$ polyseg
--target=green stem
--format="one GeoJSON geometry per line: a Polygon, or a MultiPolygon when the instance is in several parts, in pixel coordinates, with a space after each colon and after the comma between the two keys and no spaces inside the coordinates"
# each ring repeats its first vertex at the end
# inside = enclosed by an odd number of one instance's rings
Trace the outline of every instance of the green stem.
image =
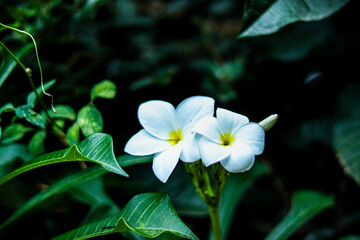
{"type": "Polygon", "coordinates": [[[222,239],[221,230],[220,222],[219,219],[218,206],[219,205],[215,206],[208,205],[210,217],[211,223],[214,239],[215,240],[220,240],[222,239]]]}
{"type": "Polygon", "coordinates": [[[46,105],[40,97],[37,91],[34,83],[32,77],[32,73],[30,68],[26,68],[22,62],[18,59],[4,43],[0,41],[0,45],[4,48],[13,59],[23,70],[27,76],[29,80],[30,84],[32,88],[35,93],[37,99],[39,99],[40,103],[46,114],[51,123],[52,121],[52,119],[48,113],[46,105]]]}
{"type": "MultiPolygon", "coordinates": [[[[38,51],[36,42],[33,36],[29,33],[25,31],[0,23],[0,26],[13,30],[26,35],[30,37],[33,43],[35,50],[36,58],[37,60],[40,73],[41,86],[43,94],[50,97],[51,99],[51,106],[54,112],[56,113],[56,110],[53,105],[54,99],[53,101],[53,96],[45,91],[43,81],[43,75],[40,61],[38,51]]],[[[24,69],[27,74],[31,76],[31,70],[26,68],[24,69]],[[30,71],[27,71],[28,70],[30,71]]],[[[26,67],[22,64],[21,65],[22,67],[26,67]]],[[[11,55],[16,58],[13,54],[11,55]]],[[[17,61],[18,63],[21,61],[17,61]]],[[[37,94],[36,90],[35,91],[37,94]]]]}

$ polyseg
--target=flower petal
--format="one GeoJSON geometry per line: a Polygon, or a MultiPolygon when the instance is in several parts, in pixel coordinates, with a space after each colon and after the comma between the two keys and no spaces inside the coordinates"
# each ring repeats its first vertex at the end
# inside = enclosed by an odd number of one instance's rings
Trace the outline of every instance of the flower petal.
{"type": "Polygon", "coordinates": [[[251,148],[255,155],[258,155],[262,153],[264,149],[265,143],[265,134],[264,130],[259,124],[255,123],[249,123],[240,127],[235,133],[235,142],[241,142],[247,144],[251,148]]]}
{"type": "Polygon", "coordinates": [[[167,148],[171,146],[171,143],[165,140],[160,139],[155,137],[147,132],[146,130],[142,129],[129,140],[126,145],[124,151],[132,155],[142,156],[146,155],[150,155],[159,152],[163,151],[167,148]]]}
{"type": "Polygon", "coordinates": [[[154,173],[157,177],[158,179],[164,183],[166,182],[176,166],[178,162],[180,154],[182,148],[182,144],[180,141],[179,143],[170,147],[164,151],[162,152],[157,153],[154,155],[153,164],[152,168],[153,168],[154,173]]]}
{"type": "Polygon", "coordinates": [[[199,145],[199,141],[202,136],[193,132],[189,132],[191,131],[188,132],[184,134],[183,142],[183,146],[180,158],[183,162],[185,162],[189,163],[194,162],[200,159],[199,145]]]}
{"type": "Polygon", "coordinates": [[[173,120],[175,109],[170,103],[164,101],[154,100],[143,103],[139,106],[138,113],[138,117],[141,124],[147,132],[148,132],[152,135],[162,139],[169,139],[170,132],[174,130],[173,124],[173,120]]]}
{"type": "Polygon", "coordinates": [[[213,116],[214,112],[214,99],[209,97],[199,96],[194,96],[186,99],[179,104],[175,111],[174,126],[175,124],[176,129],[182,129],[191,124],[195,124],[199,120],[204,117],[209,116],[213,116]]]}
{"type": "Polygon", "coordinates": [[[202,135],[206,137],[219,144],[221,143],[220,140],[221,132],[219,128],[217,119],[214,117],[205,117],[201,119],[194,125],[193,131],[202,135]]]}
{"type": "Polygon", "coordinates": [[[249,122],[249,119],[245,116],[228,110],[221,108],[217,108],[216,112],[216,116],[218,120],[219,127],[222,133],[233,133],[236,129],[245,124],[249,122]]]}
{"type": "Polygon", "coordinates": [[[220,162],[223,167],[228,171],[232,173],[244,172],[245,171],[249,170],[252,166],[256,157],[249,146],[243,143],[236,143],[231,146],[231,155],[220,162]]]}
{"type": "Polygon", "coordinates": [[[199,145],[200,155],[203,162],[206,166],[208,166],[220,161],[229,156],[230,152],[230,147],[226,147],[217,143],[214,142],[206,137],[202,137],[199,141],[199,145]]]}

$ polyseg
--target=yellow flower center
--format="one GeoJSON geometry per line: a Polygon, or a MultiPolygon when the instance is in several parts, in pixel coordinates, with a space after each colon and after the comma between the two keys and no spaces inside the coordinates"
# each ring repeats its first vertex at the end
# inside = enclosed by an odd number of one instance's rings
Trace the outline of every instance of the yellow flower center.
{"type": "Polygon", "coordinates": [[[179,141],[183,140],[182,131],[183,130],[179,129],[175,131],[171,131],[169,135],[170,139],[166,140],[169,142],[173,145],[176,145],[179,141]]]}
{"type": "Polygon", "coordinates": [[[235,139],[232,135],[231,137],[231,133],[224,133],[224,134],[220,136],[220,139],[221,145],[226,146],[231,146],[232,144],[235,140],[235,139]]]}

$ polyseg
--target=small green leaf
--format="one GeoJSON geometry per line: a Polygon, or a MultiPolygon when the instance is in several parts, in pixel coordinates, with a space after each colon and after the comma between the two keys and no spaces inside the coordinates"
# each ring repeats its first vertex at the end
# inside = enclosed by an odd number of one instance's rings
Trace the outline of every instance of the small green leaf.
{"type": "Polygon", "coordinates": [[[26,127],[19,123],[15,123],[15,124],[10,125],[4,129],[3,133],[2,134],[2,144],[8,144],[19,140],[23,138],[25,134],[26,133],[33,130],[32,128],[26,127]]]}
{"type": "MultiPolygon", "coordinates": [[[[257,17],[250,26],[245,29],[242,29],[239,36],[240,38],[247,37],[251,37],[265,35],[274,33],[283,27],[289,24],[300,21],[308,22],[321,20],[333,14],[347,4],[350,0],[329,0],[325,1],[321,0],[296,0],[292,1],[284,0],[277,0],[271,4],[268,8],[262,9],[263,12],[259,12],[257,17]]],[[[246,17],[248,12],[253,11],[250,9],[245,9],[244,17],[246,17]]],[[[268,6],[267,2],[263,3],[268,6]]]]}
{"type": "Polygon", "coordinates": [[[16,109],[12,103],[6,103],[8,104],[4,104],[0,109],[0,115],[4,112],[6,112],[15,111],[16,109]]]}
{"type": "Polygon", "coordinates": [[[59,236],[53,239],[61,240],[59,239],[85,239],[113,233],[120,233],[126,231],[133,231],[143,236],[150,238],[154,238],[164,233],[169,233],[183,238],[196,240],[198,239],[185,224],[181,221],[173,207],[168,196],[164,193],[147,193],[138,195],[131,199],[125,207],[117,214],[111,217],[85,225],[59,236]]]}
{"type": "Polygon", "coordinates": [[[298,229],[300,226],[320,212],[325,209],[334,205],[334,197],[316,191],[304,190],[303,191],[299,191],[294,194],[292,200],[291,208],[287,215],[281,221],[270,233],[264,240],[281,240],[285,239],[298,229]]]}
{"type": "Polygon", "coordinates": [[[29,149],[30,153],[34,155],[35,156],[44,153],[45,149],[44,145],[44,141],[46,137],[46,132],[47,131],[41,130],[37,132],[36,132],[30,140],[29,145],[29,149]]]}
{"type": "MultiPolygon", "coordinates": [[[[32,108],[34,108],[38,100],[34,91],[32,91],[27,97],[27,105],[28,105],[32,108]]],[[[56,80],[52,80],[50,81],[45,83],[44,86],[44,90],[46,91],[55,84],[56,80]]],[[[41,86],[37,88],[36,91],[38,93],[39,97],[42,97],[43,95],[42,87],[41,86]]]]}
{"type": "Polygon", "coordinates": [[[85,136],[88,136],[94,133],[97,133],[102,132],[103,128],[103,121],[102,116],[98,109],[93,105],[87,105],[80,110],[78,114],[78,120],[77,120],[81,130],[85,136]]]}
{"type": "Polygon", "coordinates": [[[80,140],[80,128],[77,122],[76,122],[71,126],[69,127],[66,134],[66,138],[68,142],[68,145],[73,146],[71,145],[77,144],[80,140]]]}
{"type": "MultiPolygon", "coordinates": [[[[0,55],[1,59],[5,59],[4,60],[0,66],[0,88],[8,77],[15,67],[17,63],[16,62],[2,47],[0,47],[0,55]]],[[[32,44],[27,44],[27,45],[13,49],[10,49],[17,58],[19,59],[23,56],[27,54],[32,47],[32,44]]]]}
{"type": "Polygon", "coordinates": [[[57,163],[73,161],[88,161],[96,163],[100,165],[110,172],[113,172],[123,176],[128,176],[125,171],[121,168],[116,159],[114,155],[113,148],[113,144],[111,136],[106,134],[98,133],[90,136],[78,144],[66,149],[57,151],[42,155],[31,160],[27,162],[22,166],[0,179],[0,185],[23,173],[39,167],[45,166],[57,163]]]}
{"type": "Polygon", "coordinates": [[[29,122],[36,126],[37,126],[41,128],[45,128],[46,126],[46,119],[38,113],[31,109],[31,107],[27,105],[22,105],[24,106],[17,107],[15,112],[16,114],[19,118],[24,118],[29,122]]]}
{"type": "Polygon", "coordinates": [[[116,96],[116,85],[112,82],[109,80],[103,80],[103,81],[97,84],[92,88],[91,93],[91,102],[93,102],[95,98],[99,98],[112,99],[116,96]]]}
{"type": "Polygon", "coordinates": [[[61,104],[54,106],[57,112],[56,114],[53,110],[48,110],[48,114],[49,114],[51,118],[56,119],[64,119],[72,121],[76,120],[76,114],[72,107],[68,105],[59,105],[61,104]]]}

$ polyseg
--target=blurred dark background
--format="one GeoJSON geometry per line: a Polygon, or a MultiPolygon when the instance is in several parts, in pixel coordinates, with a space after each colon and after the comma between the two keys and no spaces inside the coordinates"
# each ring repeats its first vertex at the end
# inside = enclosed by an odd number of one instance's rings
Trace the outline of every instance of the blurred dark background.
{"type": "MultiPolygon", "coordinates": [[[[229,239],[237,239],[239,227],[244,239],[262,239],[287,212],[291,193],[300,189],[313,189],[335,195],[337,203],[335,208],[326,211],[304,226],[289,239],[335,239],[348,234],[360,234],[360,190],[354,180],[345,175],[336,157],[332,142],[334,123],[345,114],[340,99],[350,91],[357,99],[359,75],[359,1],[352,1],[332,16],[321,21],[294,23],[269,36],[237,39],[242,23],[243,2],[234,0],[211,0],[134,1],[128,0],[111,1],[57,0],[30,1],[2,0],[0,4],[0,22],[13,25],[32,33],[37,40],[45,81],[56,79],[56,83],[49,91],[54,97],[55,104],[69,104],[77,111],[89,101],[89,92],[94,84],[104,79],[109,79],[117,85],[117,97],[113,100],[96,99],[95,104],[102,114],[104,121],[104,132],[111,134],[114,140],[116,156],[122,154],[126,141],[141,128],[137,118],[137,109],[140,103],[154,99],[169,101],[175,106],[188,96],[203,95],[214,97],[216,105],[248,116],[251,121],[258,122],[276,112],[279,116],[278,122],[266,135],[266,146],[264,154],[256,159],[264,162],[269,171],[268,175],[257,180],[246,193],[238,208],[229,239]]],[[[16,68],[0,89],[0,106],[10,101],[16,105],[23,104],[31,87],[21,69],[16,68]]],[[[67,217],[53,211],[50,217],[43,211],[33,217],[50,229],[56,220],[66,225],[67,217]]],[[[40,85],[35,56],[31,51],[21,60],[32,69],[36,84],[40,85]]],[[[19,44],[28,43],[29,39],[9,30],[1,30],[0,39],[11,39],[19,44]]],[[[193,231],[202,239],[206,239],[208,225],[185,216],[185,220],[198,227],[193,231]]],[[[136,171],[142,170],[149,180],[154,181],[150,164],[132,170],[135,177],[128,179],[138,181],[136,171]]],[[[67,214],[79,214],[75,219],[79,219],[86,211],[83,206],[70,205],[67,214]]],[[[47,143],[48,150],[55,150],[60,144],[51,139],[47,143]]],[[[116,189],[108,188],[109,194],[121,201],[127,201],[116,194],[116,189]]],[[[36,233],[33,239],[41,239],[42,233],[36,233]]],[[[50,230],[44,230],[43,237],[48,235],[50,230]]],[[[353,108],[352,101],[345,107],[353,108]]]]}

